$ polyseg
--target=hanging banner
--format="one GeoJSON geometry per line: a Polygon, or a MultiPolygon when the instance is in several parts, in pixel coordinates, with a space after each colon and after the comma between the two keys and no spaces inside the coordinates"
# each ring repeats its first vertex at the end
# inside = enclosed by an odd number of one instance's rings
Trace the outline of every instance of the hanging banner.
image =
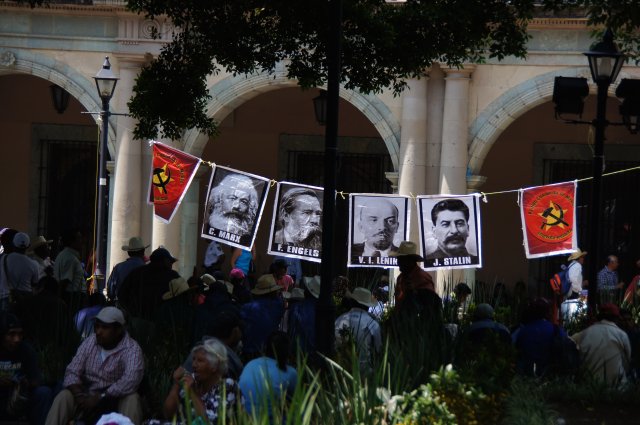
{"type": "Polygon", "coordinates": [[[156,141],[152,141],[153,152],[152,167],[149,188],[149,203],[154,205],[154,215],[167,224],[171,221],[188,189],[200,164],[201,159],[156,141]]]}
{"type": "Polygon", "coordinates": [[[480,225],[480,213],[477,194],[470,195],[433,195],[417,197],[418,209],[418,217],[421,241],[421,247],[424,259],[423,265],[426,270],[476,268],[482,268],[481,254],[480,225]]]}
{"type": "Polygon", "coordinates": [[[253,246],[258,226],[264,207],[269,187],[270,179],[221,166],[214,166],[207,191],[208,195],[203,218],[202,237],[217,241],[232,246],[248,250],[253,246]]]}
{"type": "Polygon", "coordinates": [[[576,221],[575,202],[577,182],[567,182],[529,188],[521,190],[521,198],[520,205],[526,257],[532,258],[571,253],[577,249],[577,235],[574,229],[576,221]]]}
{"type": "Polygon", "coordinates": [[[403,240],[407,240],[409,232],[409,226],[410,208],[409,197],[396,195],[356,194],[349,194],[349,235],[348,244],[349,248],[348,267],[380,267],[384,268],[397,267],[397,259],[392,255],[397,253],[398,247],[403,240]]]}
{"type": "Polygon", "coordinates": [[[318,187],[310,186],[287,182],[280,182],[277,186],[276,199],[274,205],[274,211],[269,242],[268,253],[272,255],[297,258],[317,262],[321,262],[322,242],[322,215],[323,189],[318,187]]]}

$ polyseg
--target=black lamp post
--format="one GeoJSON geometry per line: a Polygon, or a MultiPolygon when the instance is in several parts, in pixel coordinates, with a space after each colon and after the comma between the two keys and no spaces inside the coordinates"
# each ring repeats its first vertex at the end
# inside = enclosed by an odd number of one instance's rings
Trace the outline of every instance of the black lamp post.
{"type": "Polygon", "coordinates": [[[98,177],[97,188],[97,203],[96,226],[94,275],[96,287],[102,288],[102,283],[100,280],[104,281],[105,276],[106,258],[107,225],[106,221],[107,217],[108,195],[107,183],[106,162],[108,154],[108,121],[111,114],[109,110],[109,102],[113,95],[118,79],[111,70],[111,66],[108,57],[106,57],[102,67],[94,78],[99,95],[102,101],[102,110],[100,114],[102,122],[102,132],[100,140],[98,177]]]}
{"type": "MultiPolygon", "coordinates": [[[[316,316],[316,337],[318,350],[325,355],[329,355],[333,352],[335,309],[332,297],[332,284],[335,277],[333,256],[335,211],[337,147],[339,100],[339,91],[341,64],[340,58],[342,33],[341,29],[342,13],[342,0],[329,0],[329,26],[327,50],[327,72],[326,117],[324,161],[324,183],[322,231],[321,284],[316,316]]],[[[321,100],[317,102],[315,98],[313,104],[321,104],[321,100]]]]}
{"type": "Polygon", "coordinates": [[[588,58],[592,77],[597,86],[597,108],[596,117],[592,124],[595,129],[595,141],[593,161],[593,181],[592,186],[589,248],[590,254],[588,258],[589,272],[589,287],[588,308],[591,315],[595,313],[598,302],[598,286],[597,282],[598,266],[601,259],[601,216],[602,212],[601,201],[602,188],[601,184],[604,165],[604,152],[605,130],[608,124],[606,117],[606,108],[608,88],[616,79],[624,62],[624,55],[620,53],[613,40],[613,34],[608,28],[604,35],[603,40],[593,46],[590,51],[585,53],[588,58]]]}

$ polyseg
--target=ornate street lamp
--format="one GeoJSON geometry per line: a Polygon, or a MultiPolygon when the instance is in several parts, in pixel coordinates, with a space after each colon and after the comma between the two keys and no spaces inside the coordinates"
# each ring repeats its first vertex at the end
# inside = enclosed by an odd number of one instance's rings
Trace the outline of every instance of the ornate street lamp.
{"type": "Polygon", "coordinates": [[[593,161],[593,183],[592,188],[589,245],[590,255],[588,259],[589,271],[589,285],[588,307],[590,314],[595,315],[598,298],[598,284],[597,280],[598,266],[601,259],[601,225],[600,227],[602,212],[601,200],[602,190],[602,177],[604,166],[604,152],[605,130],[609,123],[606,118],[606,107],[609,87],[616,79],[624,62],[624,55],[620,53],[613,40],[613,34],[611,30],[607,29],[601,41],[593,46],[590,51],[584,53],[588,59],[592,77],[597,86],[597,108],[596,117],[592,124],[595,129],[595,141],[593,161]]]}
{"type": "Polygon", "coordinates": [[[111,66],[108,57],[106,57],[102,67],[94,78],[99,95],[102,101],[102,110],[100,114],[102,122],[102,137],[100,138],[99,161],[99,167],[97,187],[97,201],[95,252],[94,267],[93,271],[96,287],[102,289],[104,282],[106,271],[106,256],[108,193],[107,183],[106,162],[108,154],[108,121],[111,114],[109,110],[109,103],[114,93],[118,78],[111,70],[111,66]]]}

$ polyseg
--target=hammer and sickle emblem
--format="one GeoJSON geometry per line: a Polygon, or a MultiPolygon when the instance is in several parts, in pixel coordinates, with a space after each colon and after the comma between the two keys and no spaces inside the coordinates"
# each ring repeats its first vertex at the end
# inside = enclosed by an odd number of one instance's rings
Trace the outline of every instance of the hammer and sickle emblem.
{"type": "Polygon", "coordinates": [[[152,181],[153,185],[157,187],[162,193],[167,194],[166,186],[171,180],[171,170],[167,168],[166,162],[162,168],[154,168],[152,181]]]}
{"type": "Polygon", "coordinates": [[[556,226],[563,228],[565,226],[569,227],[569,225],[564,219],[564,215],[567,210],[563,210],[561,206],[554,202],[550,202],[550,207],[544,210],[543,212],[539,214],[544,220],[540,228],[547,230],[551,227],[556,226]]]}

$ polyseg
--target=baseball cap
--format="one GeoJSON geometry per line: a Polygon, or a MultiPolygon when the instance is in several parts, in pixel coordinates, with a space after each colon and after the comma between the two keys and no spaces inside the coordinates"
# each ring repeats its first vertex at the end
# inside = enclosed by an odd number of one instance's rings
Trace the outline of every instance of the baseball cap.
{"type": "Polygon", "coordinates": [[[165,259],[171,260],[169,261],[174,262],[179,261],[173,257],[167,249],[163,247],[159,247],[151,253],[150,257],[151,261],[157,261],[165,259]]]}
{"type": "Polygon", "coordinates": [[[121,325],[125,325],[125,319],[122,311],[115,307],[109,306],[104,308],[96,315],[95,319],[107,324],[119,323],[121,325]]]}
{"type": "Polygon", "coordinates": [[[25,249],[29,247],[30,245],[30,240],[29,236],[25,233],[21,232],[17,232],[13,238],[13,244],[15,248],[20,249],[25,249]]]}

